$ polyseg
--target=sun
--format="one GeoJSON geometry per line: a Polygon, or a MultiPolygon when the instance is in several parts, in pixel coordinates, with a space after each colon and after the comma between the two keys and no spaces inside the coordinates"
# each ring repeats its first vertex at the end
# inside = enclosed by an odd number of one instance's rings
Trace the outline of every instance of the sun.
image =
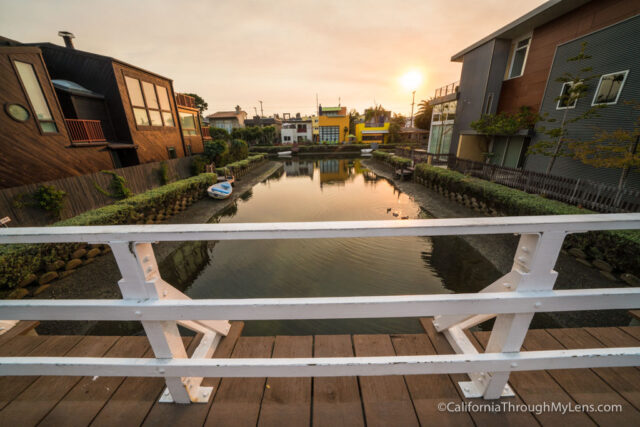
{"type": "Polygon", "coordinates": [[[413,70],[404,74],[400,79],[401,83],[406,89],[411,91],[415,90],[419,87],[422,82],[422,75],[419,71],[413,70]]]}

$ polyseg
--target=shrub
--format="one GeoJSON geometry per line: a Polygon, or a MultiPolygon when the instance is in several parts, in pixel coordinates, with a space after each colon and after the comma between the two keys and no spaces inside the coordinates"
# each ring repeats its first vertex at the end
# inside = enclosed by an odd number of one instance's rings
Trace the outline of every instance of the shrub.
{"type": "Polygon", "coordinates": [[[229,157],[231,162],[239,161],[247,158],[248,154],[248,146],[246,142],[241,139],[235,139],[230,142],[229,147],[229,157]]]}
{"type": "MultiPolygon", "coordinates": [[[[567,204],[559,201],[547,199],[535,194],[531,194],[488,181],[467,176],[455,171],[434,167],[423,163],[416,165],[415,176],[434,185],[440,186],[454,192],[467,195],[485,203],[489,207],[506,214],[515,216],[528,215],[551,215],[592,214],[596,212],[567,204]]],[[[636,274],[640,273],[640,231],[624,230],[626,231],[599,231],[569,235],[565,241],[566,246],[576,247],[592,255],[595,250],[599,258],[603,259],[620,270],[636,274]]]]}
{"type": "Polygon", "coordinates": [[[382,161],[391,165],[396,168],[406,168],[410,166],[412,162],[411,159],[406,158],[398,156],[388,152],[377,150],[373,151],[373,157],[378,160],[382,161]]]}
{"type": "Polygon", "coordinates": [[[40,185],[33,194],[29,195],[31,201],[27,202],[23,201],[26,194],[21,194],[14,198],[13,206],[20,209],[26,205],[39,208],[45,211],[54,219],[59,219],[62,210],[64,206],[64,200],[68,194],[62,190],[58,190],[54,186],[44,185],[40,185]]]}
{"type": "Polygon", "coordinates": [[[94,182],[95,188],[101,193],[109,197],[117,199],[123,199],[128,197],[133,193],[126,185],[127,183],[125,178],[112,171],[103,170],[102,173],[112,176],[112,180],[109,186],[111,193],[101,188],[98,184],[94,182]]]}
{"type": "Polygon", "coordinates": [[[170,180],[168,167],[167,162],[163,161],[161,162],[160,163],[158,172],[159,174],[159,178],[161,185],[163,185],[167,184],[170,180]]]}
{"type": "Polygon", "coordinates": [[[212,162],[219,166],[226,164],[229,153],[228,145],[226,141],[221,139],[216,139],[212,141],[206,141],[204,144],[204,155],[206,156],[210,163],[212,162]]]}
{"type": "Polygon", "coordinates": [[[230,134],[224,129],[211,126],[209,129],[210,131],[210,137],[214,140],[229,140],[230,136],[230,134]]]}
{"type": "MultiPolygon", "coordinates": [[[[215,174],[208,173],[174,182],[97,209],[89,211],[68,219],[54,223],[53,226],[74,226],[126,224],[133,222],[140,213],[174,202],[183,196],[195,192],[202,192],[217,180],[215,174]]],[[[36,273],[50,263],[59,259],[69,259],[72,252],[77,248],[79,244],[28,244],[0,245],[0,288],[13,288],[31,273],[36,273]]]]}
{"type": "Polygon", "coordinates": [[[203,173],[206,171],[206,167],[208,163],[207,159],[203,156],[198,155],[194,156],[193,157],[190,168],[191,168],[191,174],[195,176],[196,175],[203,173]]]}

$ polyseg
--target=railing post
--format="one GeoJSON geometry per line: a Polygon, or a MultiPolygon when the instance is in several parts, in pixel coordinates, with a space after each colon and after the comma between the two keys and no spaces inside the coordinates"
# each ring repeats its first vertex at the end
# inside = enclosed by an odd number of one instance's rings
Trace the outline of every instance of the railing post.
{"type": "MultiPolygon", "coordinates": [[[[513,270],[520,272],[520,278],[516,286],[515,292],[547,291],[553,289],[557,276],[557,272],[553,270],[562,246],[566,232],[546,232],[541,234],[523,234],[520,239],[514,260],[513,270]]],[[[543,307],[539,303],[535,303],[531,313],[497,315],[485,353],[506,353],[519,352],[527,332],[535,311],[543,307]]],[[[483,395],[484,399],[496,399],[501,397],[509,378],[509,371],[491,373],[484,389],[483,395]]]]}
{"type": "MultiPolygon", "coordinates": [[[[157,266],[152,247],[150,243],[121,242],[109,242],[123,278],[118,282],[123,299],[159,299],[155,283],[157,271],[157,266]]],[[[142,321],[142,325],[157,359],[187,358],[187,354],[175,321],[142,321]]],[[[192,399],[185,380],[178,377],[165,377],[166,384],[173,400],[178,403],[190,403],[196,396],[192,399]]],[[[158,372],[162,372],[161,367],[158,372]]]]}

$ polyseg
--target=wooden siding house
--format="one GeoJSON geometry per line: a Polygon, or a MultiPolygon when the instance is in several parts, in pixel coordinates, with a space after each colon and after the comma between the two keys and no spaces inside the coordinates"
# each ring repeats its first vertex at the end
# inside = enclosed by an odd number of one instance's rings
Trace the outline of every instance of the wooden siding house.
{"type": "MultiPolygon", "coordinates": [[[[0,137],[0,188],[3,188],[85,174],[116,167],[124,167],[188,155],[180,123],[178,110],[171,80],[156,74],[107,56],[81,51],[74,48],[68,33],[64,33],[66,47],[48,43],[24,44],[0,37],[0,98],[5,110],[0,121],[3,131],[0,137]]],[[[192,147],[198,144],[190,142],[192,147]]]]}
{"type": "Polygon", "coordinates": [[[200,121],[200,111],[196,106],[194,97],[184,94],[176,94],[176,102],[185,148],[186,155],[199,154],[204,153],[204,147],[205,131],[208,137],[208,128],[204,129],[200,121]]]}

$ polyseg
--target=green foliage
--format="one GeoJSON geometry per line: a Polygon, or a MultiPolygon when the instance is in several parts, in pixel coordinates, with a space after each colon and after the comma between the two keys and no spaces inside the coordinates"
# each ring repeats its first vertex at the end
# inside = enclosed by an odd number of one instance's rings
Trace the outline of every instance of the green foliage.
{"type": "Polygon", "coordinates": [[[214,140],[228,140],[230,139],[230,135],[227,131],[226,129],[211,126],[210,129],[210,137],[214,140]]]}
{"type": "MultiPolygon", "coordinates": [[[[455,171],[448,170],[421,163],[415,167],[415,176],[433,185],[441,186],[449,191],[473,197],[487,204],[487,206],[505,214],[514,216],[529,215],[554,215],[591,214],[595,212],[511,188],[488,181],[467,176],[455,171]]],[[[640,273],[640,231],[602,231],[569,235],[566,240],[566,245],[579,248],[588,253],[596,249],[603,259],[620,270],[636,274],[640,273]]]]}
{"type": "Polygon", "coordinates": [[[208,105],[208,104],[202,97],[197,94],[193,93],[186,93],[184,94],[194,98],[196,107],[200,110],[200,114],[201,114],[207,109],[208,105]]]}
{"type": "Polygon", "coordinates": [[[405,126],[406,118],[399,114],[397,114],[391,119],[388,132],[388,143],[400,143],[402,140],[401,129],[405,126]]]}
{"type": "Polygon", "coordinates": [[[235,128],[230,136],[234,139],[241,139],[251,145],[271,145],[275,142],[277,133],[275,126],[267,126],[263,127],[259,126],[247,126],[246,128],[235,128]]]}
{"type": "Polygon", "coordinates": [[[411,159],[406,158],[394,155],[393,153],[388,152],[379,150],[375,150],[372,154],[375,159],[387,163],[396,168],[405,168],[410,167],[412,163],[411,159]]]}
{"type": "MultiPolygon", "coordinates": [[[[185,195],[205,191],[207,187],[217,181],[215,174],[200,174],[200,175],[168,184],[108,205],[53,224],[53,226],[68,226],[107,225],[126,224],[134,222],[137,215],[176,201],[185,195]]],[[[79,246],[75,244],[18,244],[0,246],[0,288],[13,288],[31,273],[36,273],[53,261],[60,259],[69,259],[71,253],[79,246]]]]}
{"type": "Polygon", "coordinates": [[[243,170],[247,168],[251,165],[263,161],[266,157],[266,153],[260,153],[247,157],[246,159],[234,162],[227,165],[223,167],[216,168],[216,173],[220,175],[226,175],[230,172],[236,173],[243,170]]]}
{"type": "Polygon", "coordinates": [[[522,130],[529,129],[533,129],[539,117],[529,106],[521,106],[517,113],[501,112],[497,114],[484,115],[478,120],[471,122],[470,126],[479,133],[483,135],[492,136],[502,135],[507,136],[514,135],[522,130]]]}
{"type": "Polygon", "coordinates": [[[13,206],[18,209],[29,206],[41,209],[48,213],[51,218],[55,219],[59,219],[62,210],[64,206],[64,201],[67,195],[67,193],[62,190],[57,190],[54,186],[44,185],[40,185],[35,192],[29,195],[21,194],[16,196],[13,201],[13,206]],[[28,201],[25,201],[25,197],[28,197],[28,201]]]}
{"type": "Polygon", "coordinates": [[[245,159],[248,155],[248,146],[246,142],[240,139],[235,139],[230,142],[229,147],[229,160],[233,162],[238,161],[245,159]]]}
{"type": "Polygon", "coordinates": [[[205,141],[204,146],[204,154],[207,158],[210,163],[214,163],[219,166],[226,164],[229,152],[228,144],[225,140],[221,139],[215,139],[211,141],[205,141]]]}
{"type": "Polygon", "coordinates": [[[94,182],[95,188],[101,193],[109,197],[117,199],[123,199],[131,196],[132,192],[126,185],[127,183],[125,178],[119,175],[112,171],[103,170],[101,172],[107,175],[111,175],[112,179],[109,186],[111,193],[101,188],[98,184],[94,182]]]}
{"type": "Polygon", "coordinates": [[[169,171],[167,163],[165,161],[161,161],[163,162],[160,162],[158,173],[159,173],[159,178],[161,185],[163,185],[167,184],[170,180],[169,171]]]}
{"type": "Polygon", "coordinates": [[[190,165],[191,170],[191,174],[195,176],[196,175],[203,173],[206,171],[206,167],[209,163],[206,157],[198,155],[194,156],[193,155],[191,166],[190,165]]]}
{"type": "Polygon", "coordinates": [[[414,118],[414,127],[425,130],[429,130],[431,123],[433,108],[434,107],[430,105],[428,100],[422,100],[418,105],[418,110],[414,118]]]}

